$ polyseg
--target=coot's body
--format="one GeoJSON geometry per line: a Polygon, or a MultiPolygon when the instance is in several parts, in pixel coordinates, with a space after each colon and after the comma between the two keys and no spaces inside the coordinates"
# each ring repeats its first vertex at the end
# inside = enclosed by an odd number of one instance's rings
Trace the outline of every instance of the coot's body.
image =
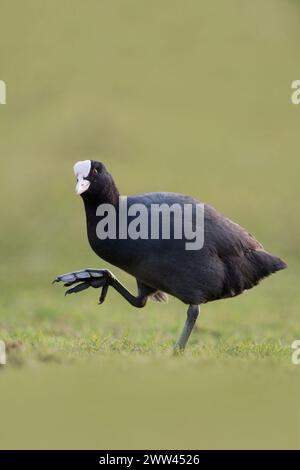
{"type": "MultiPolygon", "coordinates": [[[[186,250],[186,244],[188,240],[184,237],[180,239],[139,239],[135,240],[118,238],[118,229],[116,239],[99,240],[96,233],[96,227],[101,217],[95,217],[95,208],[90,209],[86,203],[88,238],[92,248],[98,256],[129,273],[142,283],[156,290],[165,292],[179,299],[187,304],[199,304],[223,298],[235,296],[254,286],[263,278],[276,271],[285,267],[284,262],[263,250],[262,246],[254,237],[241,227],[224,217],[208,205],[204,205],[204,244],[200,250],[186,250]]],[[[142,204],[147,207],[150,213],[151,204],[166,204],[170,206],[175,203],[180,205],[187,204],[196,205],[199,201],[189,197],[174,193],[148,193],[127,198],[128,209],[132,204],[142,204]]],[[[119,207],[116,203],[117,221],[119,207]]],[[[128,217],[128,224],[132,220],[128,217]]]]}
{"type": "MultiPolygon", "coordinates": [[[[181,239],[163,239],[160,232],[160,239],[142,239],[120,238],[117,226],[116,239],[99,239],[96,226],[105,215],[99,216],[97,210],[100,205],[107,204],[113,206],[118,217],[120,206],[119,192],[111,176],[102,163],[88,160],[76,164],[74,168],[77,179],[77,193],[82,195],[86,214],[88,238],[92,248],[99,257],[122,269],[136,278],[139,292],[136,298],[107,270],[84,270],[60,276],[55,280],[64,282],[68,286],[82,282],[66,292],[77,292],[91,286],[104,288],[99,301],[104,301],[109,285],[113,287],[134,306],[143,308],[149,296],[153,296],[160,301],[165,300],[167,293],[190,305],[187,321],[176,345],[180,350],[184,348],[197,317],[200,304],[219,299],[236,296],[256,285],[263,278],[279,270],[283,269],[287,266],[281,259],[266,252],[258,241],[244,229],[223,216],[210,206],[204,204],[204,242],[201,249],[193,250],[186,249],[187,240],[184,235],[181,239]]],[[[128,208],[134,204],[141,204],[147,208],[150,216],[150,207],[154,204],[179,205],[183,208],[185,204],[192,205],[195,213],[196,204],[201,204],[195,199],[175,193],[162,193],[143,194],[129,197],[127,203],[128,208]]]]}

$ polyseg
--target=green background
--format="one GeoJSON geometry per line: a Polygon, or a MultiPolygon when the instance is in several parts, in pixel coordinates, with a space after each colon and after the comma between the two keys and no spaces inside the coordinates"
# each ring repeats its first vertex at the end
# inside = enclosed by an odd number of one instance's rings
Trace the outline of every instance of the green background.
{"type": "MultiPolygon", "coordinates": [[[[291,364],[291,342],[300,337],[299,250],[299,142],[300,108],[291,103],[291,82],[299,78],[300,5],[298,0],[230,1],[162,0],[34,1],[0,0],[0,78],[7,84],[7,105],[0,105],[0,211],[1,217],[0,274],[0,338],[7,343],[8,364],[0,369],[1,422],[0,448],[269,448],[299,447],[299,368],[291,364]],[[123,194],[165,190],[186,193],[211,204],[227,216],[249,229],[267,248],[287,261],[290,267],[239,298],[203,305],[199,322],[183,357],[172,357],[172,346],[185,319],[185,306],[173,298],[166,306],[149,302],[145,309],[135,310],[111,290],[103,306],[97,306],[97,291],[90,291],[64,299],[62,287],[49,284],[56,275],[80,268],[108,266],[94,255],[88,246],[82,202],[75,194],[72,167],[77,160],[93,158],[105,162],[123,194]]],[[[113,271],[132,291],[136,287],[133,279],[113,267],[113,271]]]]}

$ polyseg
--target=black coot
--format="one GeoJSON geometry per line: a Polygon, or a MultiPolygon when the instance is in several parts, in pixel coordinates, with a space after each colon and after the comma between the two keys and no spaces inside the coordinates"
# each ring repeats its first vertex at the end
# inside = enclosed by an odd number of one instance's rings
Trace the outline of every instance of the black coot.
{"type": "MultiPolygon", "coordinates": [[[[260,243],[244,229],[223,216],[210,206],[204,204],[204,243],[201,249],[187,251],[185,235],[180,239],[164,239],[160,230],[158,239],[133,239],[120,237],[117,226],[115,239],[99,239],[97,233],[97,225],[104,215],[96,215],[99,205],[108,204],[113,206],[118,217],[120,209],[120,195],[112,177],[103,164],[96,161],[86,160],[75,165],[74,169],[77,180],[76,192],[83,198],[86,214],[88,238],[92,248],[98,256],[134,276],[137,281],[138,295],[134,296],[107,270],[87,269],[58,276],[54,281],[63,282],[65,286],[76,285],[68,290],[66,294],[78,292],[90,287],[102,287],[99,303],[104,301],[109,286],[113,287],[129,302],[136,307],[144,307],[149,296],[159,301],[165,301],[168,293],[189,305],[185,325],[175,345],[175,349],[184,349],[199,313],[199,305],[211,301],[236,296],[258,284],[260,280],[277,271],[286,268],[285,262],[265,251],[260,243]]],[[[174,204],[182,208],[186,205],[191,205],[194,209],[199,202],[195,199],[175,193],[146,193],[127,198],[128,209],[134,204],[141,204],[149,210],[155,204],[165,204],[170,207],[174,204]]],[[[129,217],[127,224],[133,219],[129,217]]],[[[170,223],[174,225],[173,217],[170,223]]]]}

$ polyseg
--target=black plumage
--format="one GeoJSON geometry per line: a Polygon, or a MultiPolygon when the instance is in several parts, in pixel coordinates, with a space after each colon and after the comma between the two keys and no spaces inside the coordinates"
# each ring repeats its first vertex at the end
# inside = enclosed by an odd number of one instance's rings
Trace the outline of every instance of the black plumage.
{"type": "MultiPolygon", "coordinates": [[[[258,284],[260,280],[277,271],[286,268],[285,262],[265,251],[260,243],[249,233],[237,224],[226,218],[208,205],[204,205],[204,244],[200,250],[185,250],[186,238],[163,240],[160,234],[159,240],[153,239],[112,239],[100,240],[96,234],[97,225],[101,217],[95,216],[99,204],[112,204],[118,214],[119,208],[119,192],[112,177],[103,164],[95,161],[78,162],[84,166],[85,176],[79,175],[80,192],[85,206],[88,239],[93,250],[101,258],[122,269],[136,278],[138,287],[138,296],[133,296],[108,270],[85,270],[60,276],[55,281],[61,281],[68,286],[80,283],[66,292],[77,292],[88,287],[103,287],[100,302],[104,301],[109,286],[113,287],[133,305],[142,308],[150,295],[160,302],[166,299],[165,293],[174,296],[189,306],[186,324],[176,344],[177,348],[184,349],[199,312],[199,305],[211,301],[238,295],[258,284]]],[[[194,207],[199,203],[196,199],[176,193],[159,192],[127,197],[128,208],[133,204],[141,203],[150,210],[151,204],[166,204],[170,206],[175,203],[182,207],[186,204],[190,204],[194,207]]]]}

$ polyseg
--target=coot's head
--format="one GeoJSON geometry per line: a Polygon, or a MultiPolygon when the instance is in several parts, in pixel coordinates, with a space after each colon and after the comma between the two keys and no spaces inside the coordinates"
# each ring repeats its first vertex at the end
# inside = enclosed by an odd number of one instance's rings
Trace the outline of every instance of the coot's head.
{"type": "Polygon", "coordinates": [[[119,195],[111,174],[106,169],[103,163],[92,160],[78,161],[74,166],[74,172],[77,180],[76,189],[76,193],[86,199],[94,199],[100,201],[108,200],[107,202],[115,203],[119,195]]]}

